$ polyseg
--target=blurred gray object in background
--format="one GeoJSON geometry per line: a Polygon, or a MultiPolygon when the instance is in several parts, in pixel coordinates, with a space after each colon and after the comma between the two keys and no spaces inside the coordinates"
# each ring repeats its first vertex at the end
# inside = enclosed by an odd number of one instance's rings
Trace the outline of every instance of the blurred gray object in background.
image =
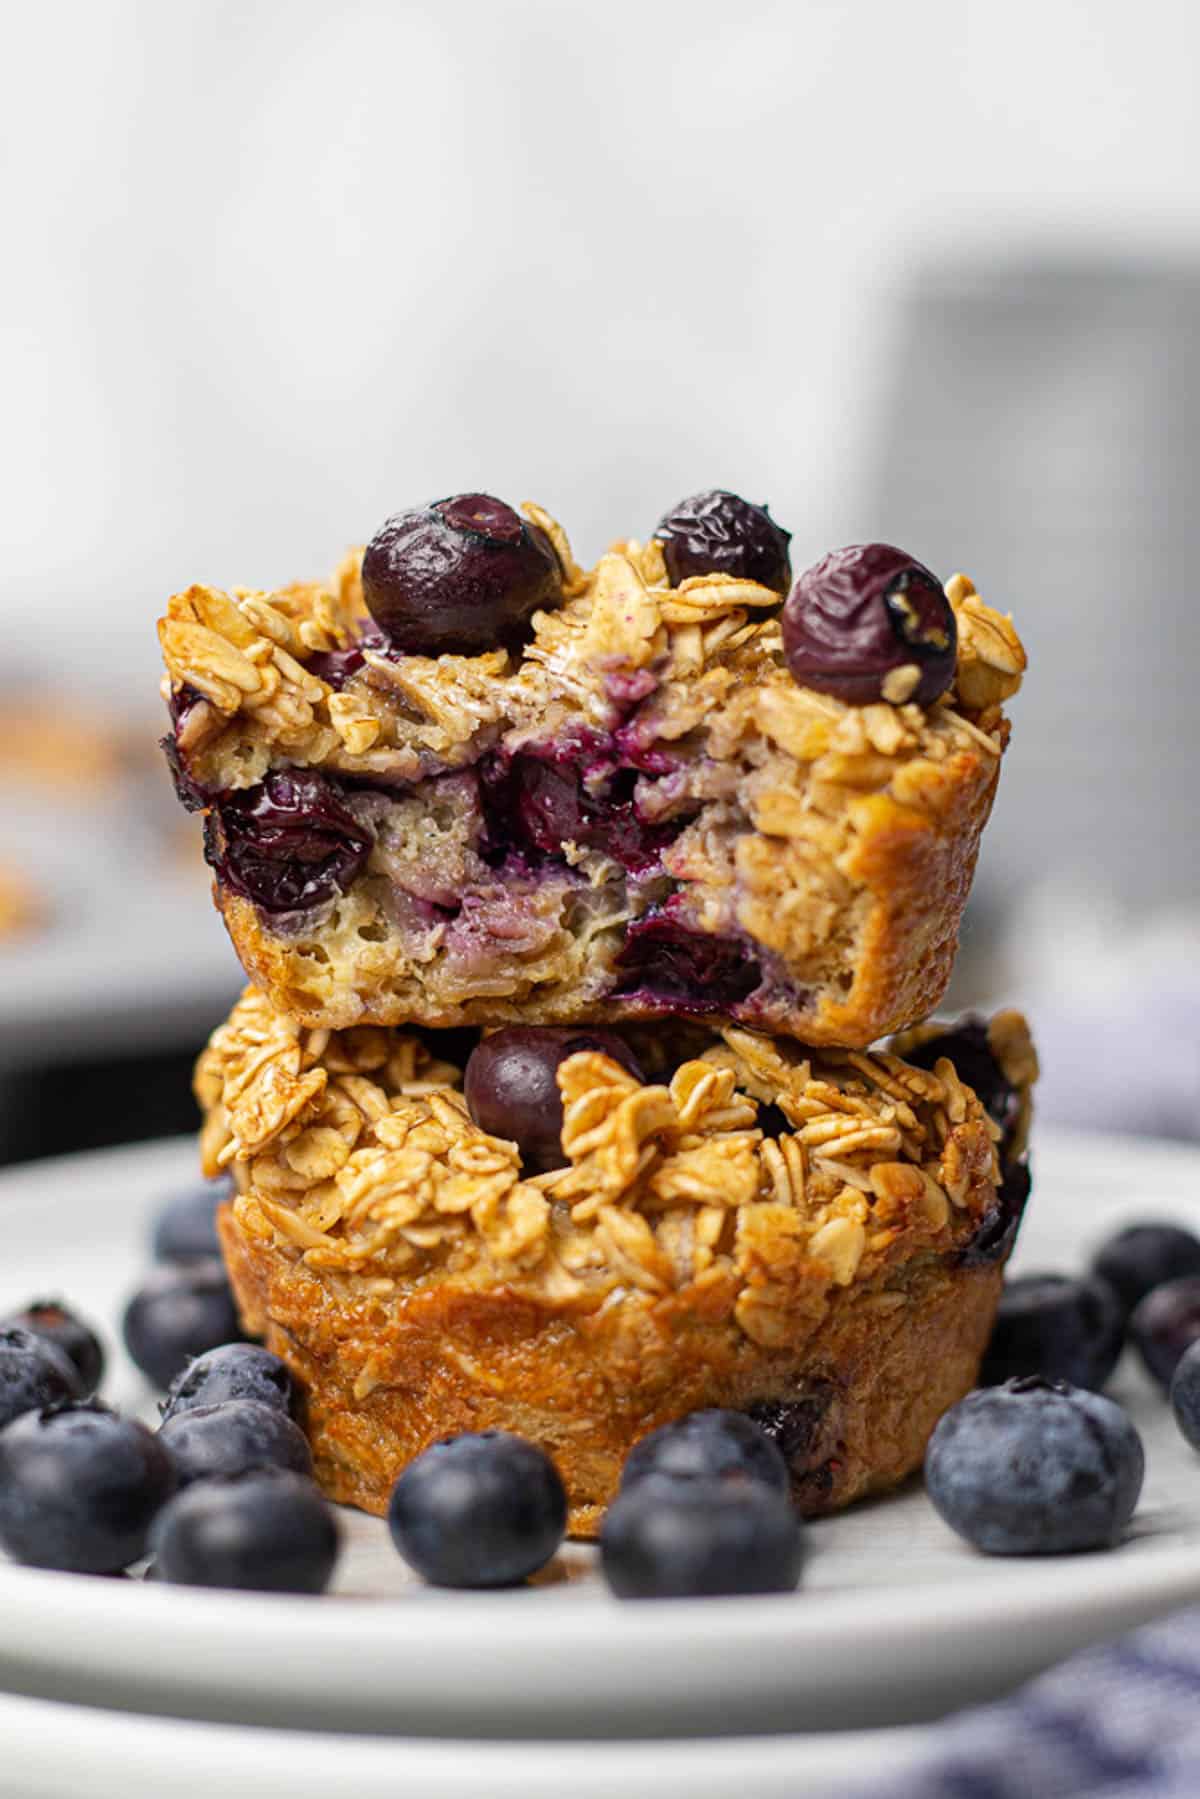
{"type": "Polygon", "coordinates": [[[1194,591],[1200,563],[1200,509],[1194,496],[1200,449],[1200,264],[1032,256],[929,263],[903,290],[876,461],[863,514],[872,536],[898,542],[945,575],[963,567],[992,605],[1013,613],[1030,655],[1030,677],[1013,709],[1015,734],[980,865],[978,889],[984,907],[1007,908],[1048,870],[1081,890],[1098,889],[1140,913],[1195,896],[1200,882],[1200,834],[1195,825],[1195,763],[1200,737],[1195,688],[1200,666],[1200,610],[1194,591]]]}

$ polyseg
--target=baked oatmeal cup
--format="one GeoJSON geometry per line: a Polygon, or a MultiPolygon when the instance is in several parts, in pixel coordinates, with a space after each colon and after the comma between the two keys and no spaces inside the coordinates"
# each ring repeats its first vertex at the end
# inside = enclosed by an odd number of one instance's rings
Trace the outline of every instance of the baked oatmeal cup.
{"type": "Polygon", "coordinates": [[[205,1051],[197,1067],[205,1173],[232,1172],[237,1191],[218,1219],[225,1257],[245,1326],[287,1362],[303,1385],[318,1480],[333,1498],[382,1514],[399,1471],[431,1442],[459,1432],[502,1427],[544,1445],[567,1483],[572,1533],[593,1536],[633,1443],[661,1424],[706,1405],[739,1408],[757,1419],[784,1450],[800,1510],[819,1514],[895,1484],[919,1465],[933,1424],[972,1385],[990,1332],[1006,1260],[1026,1196],[1024,1135],[1036,1062],[1020,1015],[999,1014],[982,1033],[993,1120],[944,1054],[925,1070],[888,1051],[812,1051],[739,1028],[675,1024],[610,1031],[501,1030],[475,1044],[368,1026],[334,1034],[287,1017],[250,989],[205,1051]],[[556,1102],[514,1103],[508,1068],[518,1062],[517,1089],[532,1094],[531,1056],[556,1102]],[[509,1106],[510,1135],[495,1128],[509,1106]]]}
{"type": "Polygon", "coordinates": [[[1018,689],[1026,659],[1014,629],[958,574],[944,588],[915,561],[880,544],[833,553],[791,586],[784,534],[763,510],[718,494],[699,497],[778,539],[756,558],[726,536],[697,557],[665,519],[647,543],[624,541],[583,571],[559,526],[536,505],[519,515],[487,496],[462,496],[389,521],[365,552],[348,557],[334,581],[259,593],[195,586],[173,598],[160,625],[172,727],[167,747],[183,803],[203,810],[216,899],[248,977],[305,1026],[611,1023],[676,1014],[717,1017],[815,1044],[864,1045],[929,1013],[942,996],[1009,729],[1002,703],[1018,689]]]}

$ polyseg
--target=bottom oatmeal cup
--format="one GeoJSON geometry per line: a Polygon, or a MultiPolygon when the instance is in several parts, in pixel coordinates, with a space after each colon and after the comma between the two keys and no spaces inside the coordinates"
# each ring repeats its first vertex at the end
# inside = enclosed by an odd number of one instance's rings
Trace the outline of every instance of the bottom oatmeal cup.
{"type": "MultiPolygon", "coordinates": [[[[337,1033],[303,1028],[250,989],[204,1052],[197,1069],[205,1171],[231,1170],[237,1187],[218,1224],[244,1324],[287,1362],[304,1386],[318,1480],[333,1498],[382,1514],[399,1471],[434,1440],[465,1430],[507,1428],[544,1445],[568,1487],[572,1534],[594,1535],[632,1444],[658,1425],[703,1406],[735,1407],[756,1417],[785,1452],[799,1509],[818,1514],[894,1484],[919,1465],[933,1424],[975,1382],[1023,1197],[1024,1102],[996,1123],[944,1054],[924,1069],[887,1052],[819,1051],[739,1030],[666,1025],[623,1033],[642,1076],[590,1047],[558,1062],[563,1166],[530,1174],[516,1145],[475,1125],[461,1091],[463,1043],[372,1027],[337,1033]]],[[[1036,1069],[1021,1020],[1009,1013],[992,1036],[994,1094],[1023,1095],[1036,1069]]]]}

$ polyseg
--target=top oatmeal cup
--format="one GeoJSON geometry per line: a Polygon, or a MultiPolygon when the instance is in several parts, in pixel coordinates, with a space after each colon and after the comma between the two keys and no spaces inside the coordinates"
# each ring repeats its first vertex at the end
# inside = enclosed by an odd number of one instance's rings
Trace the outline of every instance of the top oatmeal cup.
{"type": "Polygon", "coordinates": [[[863,1046],[926,1015],[941,999],[1009,728],[1001,706],[1018,689],[1026,659],[1014,629],[958,574],[943,588],[913,559],[879,544],[833,553],[790,585],[786,536],[762,509],[720,493],[678,507],[646,542],[622,541],[584,571],[557,522],[534,504],[517,513],[487,495],[462,495],[393,519],[326,584],[295,584],[269,594],[195,586],[172,598],[160,627],[173,732],[166,744],[183,804],[203,810],[217,902],[247,974],[274,1004],[307,1026],[609,1023],[671,1015],[721,1019],[820,1045],[863,1046]]]}

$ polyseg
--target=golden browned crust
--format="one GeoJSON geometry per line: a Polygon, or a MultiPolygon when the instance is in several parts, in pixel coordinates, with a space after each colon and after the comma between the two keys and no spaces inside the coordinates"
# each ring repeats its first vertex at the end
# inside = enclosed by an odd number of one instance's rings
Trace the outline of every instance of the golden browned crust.
{"type": "Polygon", "coordinates": [[[972,1246],[997,1201],[996,1130],[945,1057],[927,1072],[884,1052],[812,1052],[746,1031],[660,1025],[645,1033],[645,1053],[680,1065],[641,1082],[603,1054],[585,1050],[560,1064],[565,1167],[529,1177],[514,1146],[475,1127],[458,1089],[459,1071],[408,1034],[365,1027],[341,1034],[307,1030],[247,992],[197,1065],[205,1171],[232,1170],[238,1190],[220,1231],[242,1313],[305,1382],[320,1477],[337,1496],[380,1510],[401,1466],[429,1442],[457,1430],[502,1424],[546,1443],[567,1479],[576,1531],[591,1531],[632,1442],[657,1424],[699,1406],[803,1401],[813,1409],[812,1440],[797,1453],[797,1495],[808,1510],[825,1509],[901,1478],[916,1463],[939,1412],[971,1385],[1000,1288],[997,1266],[973,1267],[972,1246]]]}
{"type": "Polygon", "coordinates": [[[248,788],[276,767],[305,766],[353,783],[344,801],[373,839],[366,866],[343,893],[281,920],[219,882],[214,893],[245,969],[278,1006],[313,1026],[609,1021],[654,1015],[663,1001],[620,989],[627,926],[669,902],[681,930],[736,945],[761,968],[762,986],[732,1017],[815,1044],[864,1045],[927,1014],[943,993],[1009,730],[1001,705],[1019,688],[1025,656],[1010,622],[986,606],[963,575],[946,585],[960,631],[955,685],[929,709],[907,703],[855,706],[796,685],[784,664],[776,593],[710,575],[669,587],[658,545],[620,544],[587,573],[577,568],[560,530],[535,508],[531,514],[554,536],[569,576],[561,610],[539,615],[524,654],[390,658],[368,651],[363,668],[335,692],[318,672],[320,656],[352,638],[363,613],[358,559],[350,558],[333,587],[295,587],[267,596],[193,588],[174,598],[160,627],[171,692],[193,699],[176,737],[189,779],[211,794],[248,788]],[[611,744],[617,731],[671,772],[638,779],[640,817],[686,820],[652,871],[631,872],[595,848],[565,843],[562,860],[527,883],[480,861],[477,803],[451,787],[495,751],[523,752],[585,732],[611,744]],[[494,909],[498,890],[516,895],[512,910],[494,909]],[[455,915],[464,893],[483,904],[455,915]]]}
{"type": "Polygon", "coordinates": [[[972,1387],[993,1320],[1003,1268],[962,1268],[944,1256],[919,1255],[907,1266],[839,1291],[820,1322],[800,1311],[793,1339],[769,1349],[752,1341],[733,1322],[734,1280],[657,1296],[633,1291],[595,1314],[563,1312],[500,1289],[489,1293],[459,1290],[450,1281],[389,1295],[343,1295],[289,1254],[246,1235],[226,1205],[219,1225],[230,1277],[246,1325],[293,1368],[308,1395],[308,1424],[318,1480],[332,1498],[382,1515],[399,1471],[431,1442],[462,1431],[505,1428],[542,1444],[553,1457],[567,1487],[572,1535],[595,1536],[629,1450],[647,1431],[704,1406],[804,1405],[791,1460],[795,1501],[805,1515],[818,1515],[893,1486],[918,1467],[937,1418],[972,1387]],[[373,1384],[363,1393],[355,1371],[370,1367],[373,1384]]]}

